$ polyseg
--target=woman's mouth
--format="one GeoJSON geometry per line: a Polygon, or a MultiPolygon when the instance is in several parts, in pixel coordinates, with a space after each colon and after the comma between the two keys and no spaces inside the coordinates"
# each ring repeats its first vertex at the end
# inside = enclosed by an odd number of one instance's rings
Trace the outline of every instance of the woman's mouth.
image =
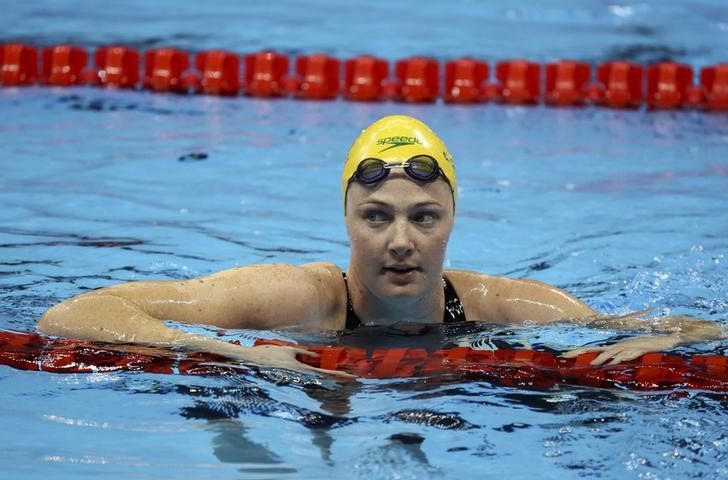
{"type": "Polygon", "coordinates": [[[390,265],[384,267],[384,271],[387,276],[391,278],[394,282],[400,284],[404,284],[408,283],[412,280],[416,273],[421,270],[419,267],[411,265],[390,265]]]}

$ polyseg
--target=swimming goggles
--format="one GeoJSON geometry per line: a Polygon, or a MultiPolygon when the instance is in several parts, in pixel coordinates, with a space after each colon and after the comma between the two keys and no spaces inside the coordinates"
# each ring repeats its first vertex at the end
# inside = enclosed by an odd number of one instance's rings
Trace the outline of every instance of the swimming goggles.
{"type": "Polygon", "coordinates": [[[428,155],[417,155],[404,162],[398,162],[388,163],[380,159],[374,158],[367,158],[361,161],[358,166],[356,171],[349,181],[349,185],[352,181],[357,181],[365,185],[372,185],[386,178],[392,168],[403,168],[406,174],[415,180],[423,182],[431,182],[435,180],[440,176],[449,184],[449,181],[440,168],[436,159],[428,155]]]}

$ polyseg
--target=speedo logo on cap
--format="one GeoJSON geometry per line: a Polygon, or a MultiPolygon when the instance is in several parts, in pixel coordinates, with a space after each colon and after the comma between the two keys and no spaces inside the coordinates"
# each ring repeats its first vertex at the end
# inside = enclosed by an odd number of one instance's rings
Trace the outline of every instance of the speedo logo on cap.
{"type": "Polygon", "coordinates": [[[377,145],[385,146],[379,153],[386,151],[390,149],[403,146],[414,145],[421,145],[422,143],[417,137],[411,136],[412,137],[404,136],[392,136],[388,137],[384,137],[377,140],[377,145]]]}
{"type": "Polygon", "coordinates": [[[442,154],[446,161],[450,163],[453,167],[454,169],[454,163],[452,157],[448,152],[444,151],[443,150],[442,154]]]}

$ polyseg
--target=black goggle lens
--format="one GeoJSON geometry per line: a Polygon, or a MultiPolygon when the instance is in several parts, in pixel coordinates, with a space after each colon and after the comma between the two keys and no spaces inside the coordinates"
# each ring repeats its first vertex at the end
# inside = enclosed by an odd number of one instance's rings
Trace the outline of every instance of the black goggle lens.
{"type": "Polygon", "coordinates": [[[388,173],[385,162],[381,160],[372,158],[369,158],[362,161],[357,168],[356,176],[359,181],[366,184],[376,183],[385,177],[388,173]]]}
{"type": "Polygon", "coordinates": [[[439,168],[437,163],[434,158],[427,156],[418,156],[410,159],[407,163],[408,164],[405,168],[408,174],[414,178],[424,181],[434,181],[437,177],[439,173],[439,168]]]}
{"type": "Polygon", "coordinates": [[[404,167],[405,172],[411,177],[420,181],[434,181],[440,173],[437,161],[433,158],[427,155],[421,155],[412,158],[401,164],[389,164],[380,159],[373,158],[369,158],[362,160],[357,168],[356,174],[353,178],[365,184],[372,184],[382,180],[388,175],[390,169],[394,167],[404,167]]]}

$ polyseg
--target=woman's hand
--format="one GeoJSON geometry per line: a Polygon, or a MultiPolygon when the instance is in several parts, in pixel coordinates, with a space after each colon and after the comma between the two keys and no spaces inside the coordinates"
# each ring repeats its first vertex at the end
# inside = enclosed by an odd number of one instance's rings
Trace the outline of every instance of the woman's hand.
{"type": "Polygon", "coordinates": [[[313,367],[302,362],[296,359],[296,355],[301,355],[313,357],[319,357],[317,353],[300,348],[286,346],[264,345],[249,347],[244,347],[236,357],[246,361],[249,361],[263,367],[287,369],[302,372],[309,372],[335,376],[343,378],[356,378],[356,376],[342,371],[331,370],[313,367]]]}
{"type": "Polygon", "coordinates": [[[601,365],[610,360],[606,365],[614,365],[626,361],[635,359],[646,353],[661,351],[672,348],[681,343],[681,338],[676,335],[660,335],[658,336],[643,336],[630,338],[611,345],[599,347],[586,347],[574,349],[563,354],[562,357],[567,358],[573,358],[581,354],[591,352],[601,352],[589,365],[601,365]]]}
{"type": "Polygon", "coordinates": [[[724,338],[728,337],[728,329],[716,322],[697,319],[686,316],[669,316],[652,319],[640,319],[639,317],[648,311],[644,310],[625,315],[617,316],[598,315],[593,317],[585,317],[573,320],[574,323],[610,329],[639,328],[646,328],[667,333],[662,335],[633,337],[608,346],[598,347],[585,347],[572,350],[562,355],[565,358],[573,358],[583,353],[592,352],[602,352],[589,364],[594,365],[601,365],[609,360],[608,365],[614,365],[621,362],[635,359],[646,353],[663,351],[681,344],[696,343],[714,339],[724,338]]]}

